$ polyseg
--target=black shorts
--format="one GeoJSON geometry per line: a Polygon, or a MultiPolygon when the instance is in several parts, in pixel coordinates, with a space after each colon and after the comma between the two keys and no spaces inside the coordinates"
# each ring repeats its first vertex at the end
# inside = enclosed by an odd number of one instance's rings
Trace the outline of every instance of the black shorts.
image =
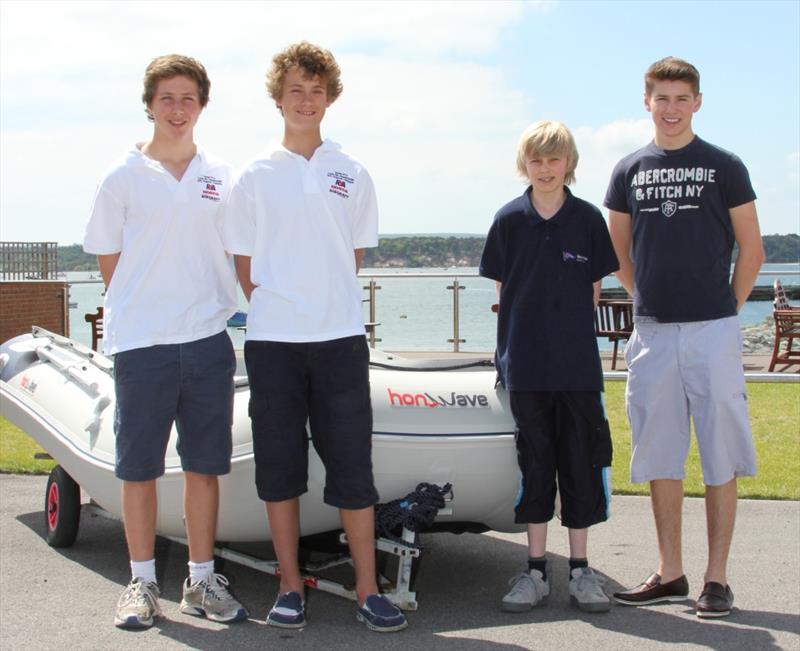
{"type": "Polygon", "coordinates": [[[232,344],[226,330],[216,335],[187,343],[159,345],[119,352],[114,356],[116,461],[115,473],[118,478],[129,481],[146,481],[158,478],[165,473],[165,456],[173,422],[178,433],[177,448],[183,470],[208,475],[223,475],[230,472],[232,444],[235,356],[232,344]]]}
{"type": "Polygon", "coordinates": [[[568,391],[544,392],[526,392],[510,391],[510,404],[516,427],[515,433],[519,465],[522,475],[522,488],[515,510],[515,522],[520,523],[547,523],[553,518],[556,489],[556,476],[561,499],[561,519],[564,527],[579,529],[607,520],[610,500],[610,470],[612,455],[612,442],[600,392],[568,391]]]}
{"type": "Polygon", "coordinates": [[[369,354],[365,336],[360,335],[328,341],[300,343],[249,340],[245,342],[245,357],[251,390],[249,412],[252,423],[257,492],[261,500],[275,502],[298,497],[307,491],[308,473],[308,437],[306,422],[310,425],[311,439],[326,471],[324,502],[337,508],[360,509],[374,505],[379,500],[373,479],[371,453],[372,419],[368,366],[369,354]]]}

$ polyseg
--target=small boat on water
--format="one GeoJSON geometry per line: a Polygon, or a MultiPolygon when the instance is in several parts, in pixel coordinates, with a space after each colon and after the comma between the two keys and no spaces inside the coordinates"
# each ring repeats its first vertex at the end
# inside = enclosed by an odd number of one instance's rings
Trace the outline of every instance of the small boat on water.
{"type": "MultiPolygon", "coordinates": [[[[495,369],[488,360],[410,360],[373,350],[369,368],[374,416],[373,461],[376,486],[383,503],[402,498],[422,482],[452,486],[452,498],[436,517],[434,529],[450,531],[521,531],[514,522],[513,505],[519,486],[513,423],[505,390],[495,386],[495,369]]],[[[115,408],[112,360],[74,341],[35,327],[32,334],[16,337],[0,346],[0,412],[34,439],[60,464],[48,482],[46,501],[49,538],[59,538],[66,518],[77,520],[77,483],[94,502],[117,518],[121,515],[121,483],[114,475],[114,444],[113,419],[115,408]]],[[[255,491],[253,451],[248,413],[249,385],[242,364],[236,375],[232,465],[230,474],[220,478],[220,503],[217,539],[232,542],[264,541],[271,538],[263,507],[255,491]]],[[[182,495],[183,481],[174,429],[166,455],[166,473],[158,482],[158,534],[176,537],[184,536],[182,495]]],[[[340,529],[338,510],[323,504],[324,466],[310,446],[308,491],[301,499],[301,535],[306,536],[340,529]]]]}

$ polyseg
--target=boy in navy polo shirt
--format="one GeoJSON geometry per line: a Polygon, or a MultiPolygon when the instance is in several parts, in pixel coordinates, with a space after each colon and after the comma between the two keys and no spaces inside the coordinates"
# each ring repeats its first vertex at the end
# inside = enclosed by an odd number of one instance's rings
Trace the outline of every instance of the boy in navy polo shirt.
{"type": "Polygon", "coordinates": [[[586,612],[602,612],[610,609],[610,600],[602,589],[602,579],[589,568],[587,558],[588,526],[607,520],[610,495],[609,476],[612,453],[611,440],[602,400],[603,379],[594,327],[594,310],[599,297],[601,279],[619,267],[604,220],[596,207],[572,195],[566,186],[574,180],[578,154],[573,137],[562,123],[542,120],[524,130],[517,152],[517,171],[531,183],[522,196],[505,205],[498,212],[488,234],[480,265],[480,274],[497,281],[499,304],[496,362],[502,385],[509,391],[522,479],[521,493],[515,506],[516,522],[528,524],[529,561],[527,569],[510,579],[511,590],[502,600],[503,611],[526,612],[549,595],[550,588],[546,556],[547,527],[554,514],[557,483],[561,494],[561,523],[569,529],[570,600],[586,612]]]}

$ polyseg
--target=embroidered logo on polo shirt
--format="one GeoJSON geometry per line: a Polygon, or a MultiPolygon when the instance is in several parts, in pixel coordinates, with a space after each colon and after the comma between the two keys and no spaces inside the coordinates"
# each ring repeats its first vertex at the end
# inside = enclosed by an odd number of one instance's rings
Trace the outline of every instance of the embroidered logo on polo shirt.
{"type": "Polygon", "coordinates": [[[332,179],[332,182],[329,188],[329,192],[344,198],[349,198],[350,185],[354,184],[354,179],[343,172],[332,171],[327,173],[328,178],[332,179]]]}
{"type": "Polygon", "coordinates": [[[201,193],[201,198],[217,202],[221,199],[220,193],[218,187],[222,185],[222,180],[211,176],[199,176],[196,180],[202,186],[201,193]]]}
{"type": "Polygon", "coordinates": [[[573,262],[584,263],[588,262],[588,258],[580,254],[576,254],[568,251],[562,251],[562,260],[565,262],[573,262]]]}

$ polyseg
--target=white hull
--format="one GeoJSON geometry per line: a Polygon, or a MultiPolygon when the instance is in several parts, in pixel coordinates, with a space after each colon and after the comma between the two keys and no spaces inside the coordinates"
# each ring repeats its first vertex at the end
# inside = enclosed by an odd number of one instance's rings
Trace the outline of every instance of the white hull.
{"type": "MultiPolygon", "coordinates": [[[[519,486],[512,422],[505,391],[494,388],[495,373],[492,368],[450,371],[390,370],[372,366],[370,373],[374,418],[373,463],[376,486],[382,503],[405,496],[421,482],[453,484],[453,499],[436,519],[437,527],[458,529],[463,522],[501,531],[520,531],[521,527],[513,523],[513,505],[519,486]]],[[[116,517],[121,514],[120,482],[114,475],[114,446],[113,417],[115,408],[111,361],[79,344],[35,329],[34,336],[17,337],[0,347],[0,412],[35,439],[75,480],[93,500],[116,517]]],[[[231,474],[220,478],[220,504],[217,540],[229,542],[261,541],[271,539],[263,505],[255,491],[250,422],[246,411],[250,393],[244,377],[237,377],[231,474]]],[[[166,455],[166,473],[158,482],[159,513],[157,527],[161,535],[183,536],[182,476],[174,429],[166,455]]],[[[340,528],[338,511],[323,504],[324,467],[311,446],[309,452],[309,490],[301,499],[301,534],[310,535],[340,528]]],[[[412,367],[412,362],[375,352],[373,362],[412,367]]]]}

